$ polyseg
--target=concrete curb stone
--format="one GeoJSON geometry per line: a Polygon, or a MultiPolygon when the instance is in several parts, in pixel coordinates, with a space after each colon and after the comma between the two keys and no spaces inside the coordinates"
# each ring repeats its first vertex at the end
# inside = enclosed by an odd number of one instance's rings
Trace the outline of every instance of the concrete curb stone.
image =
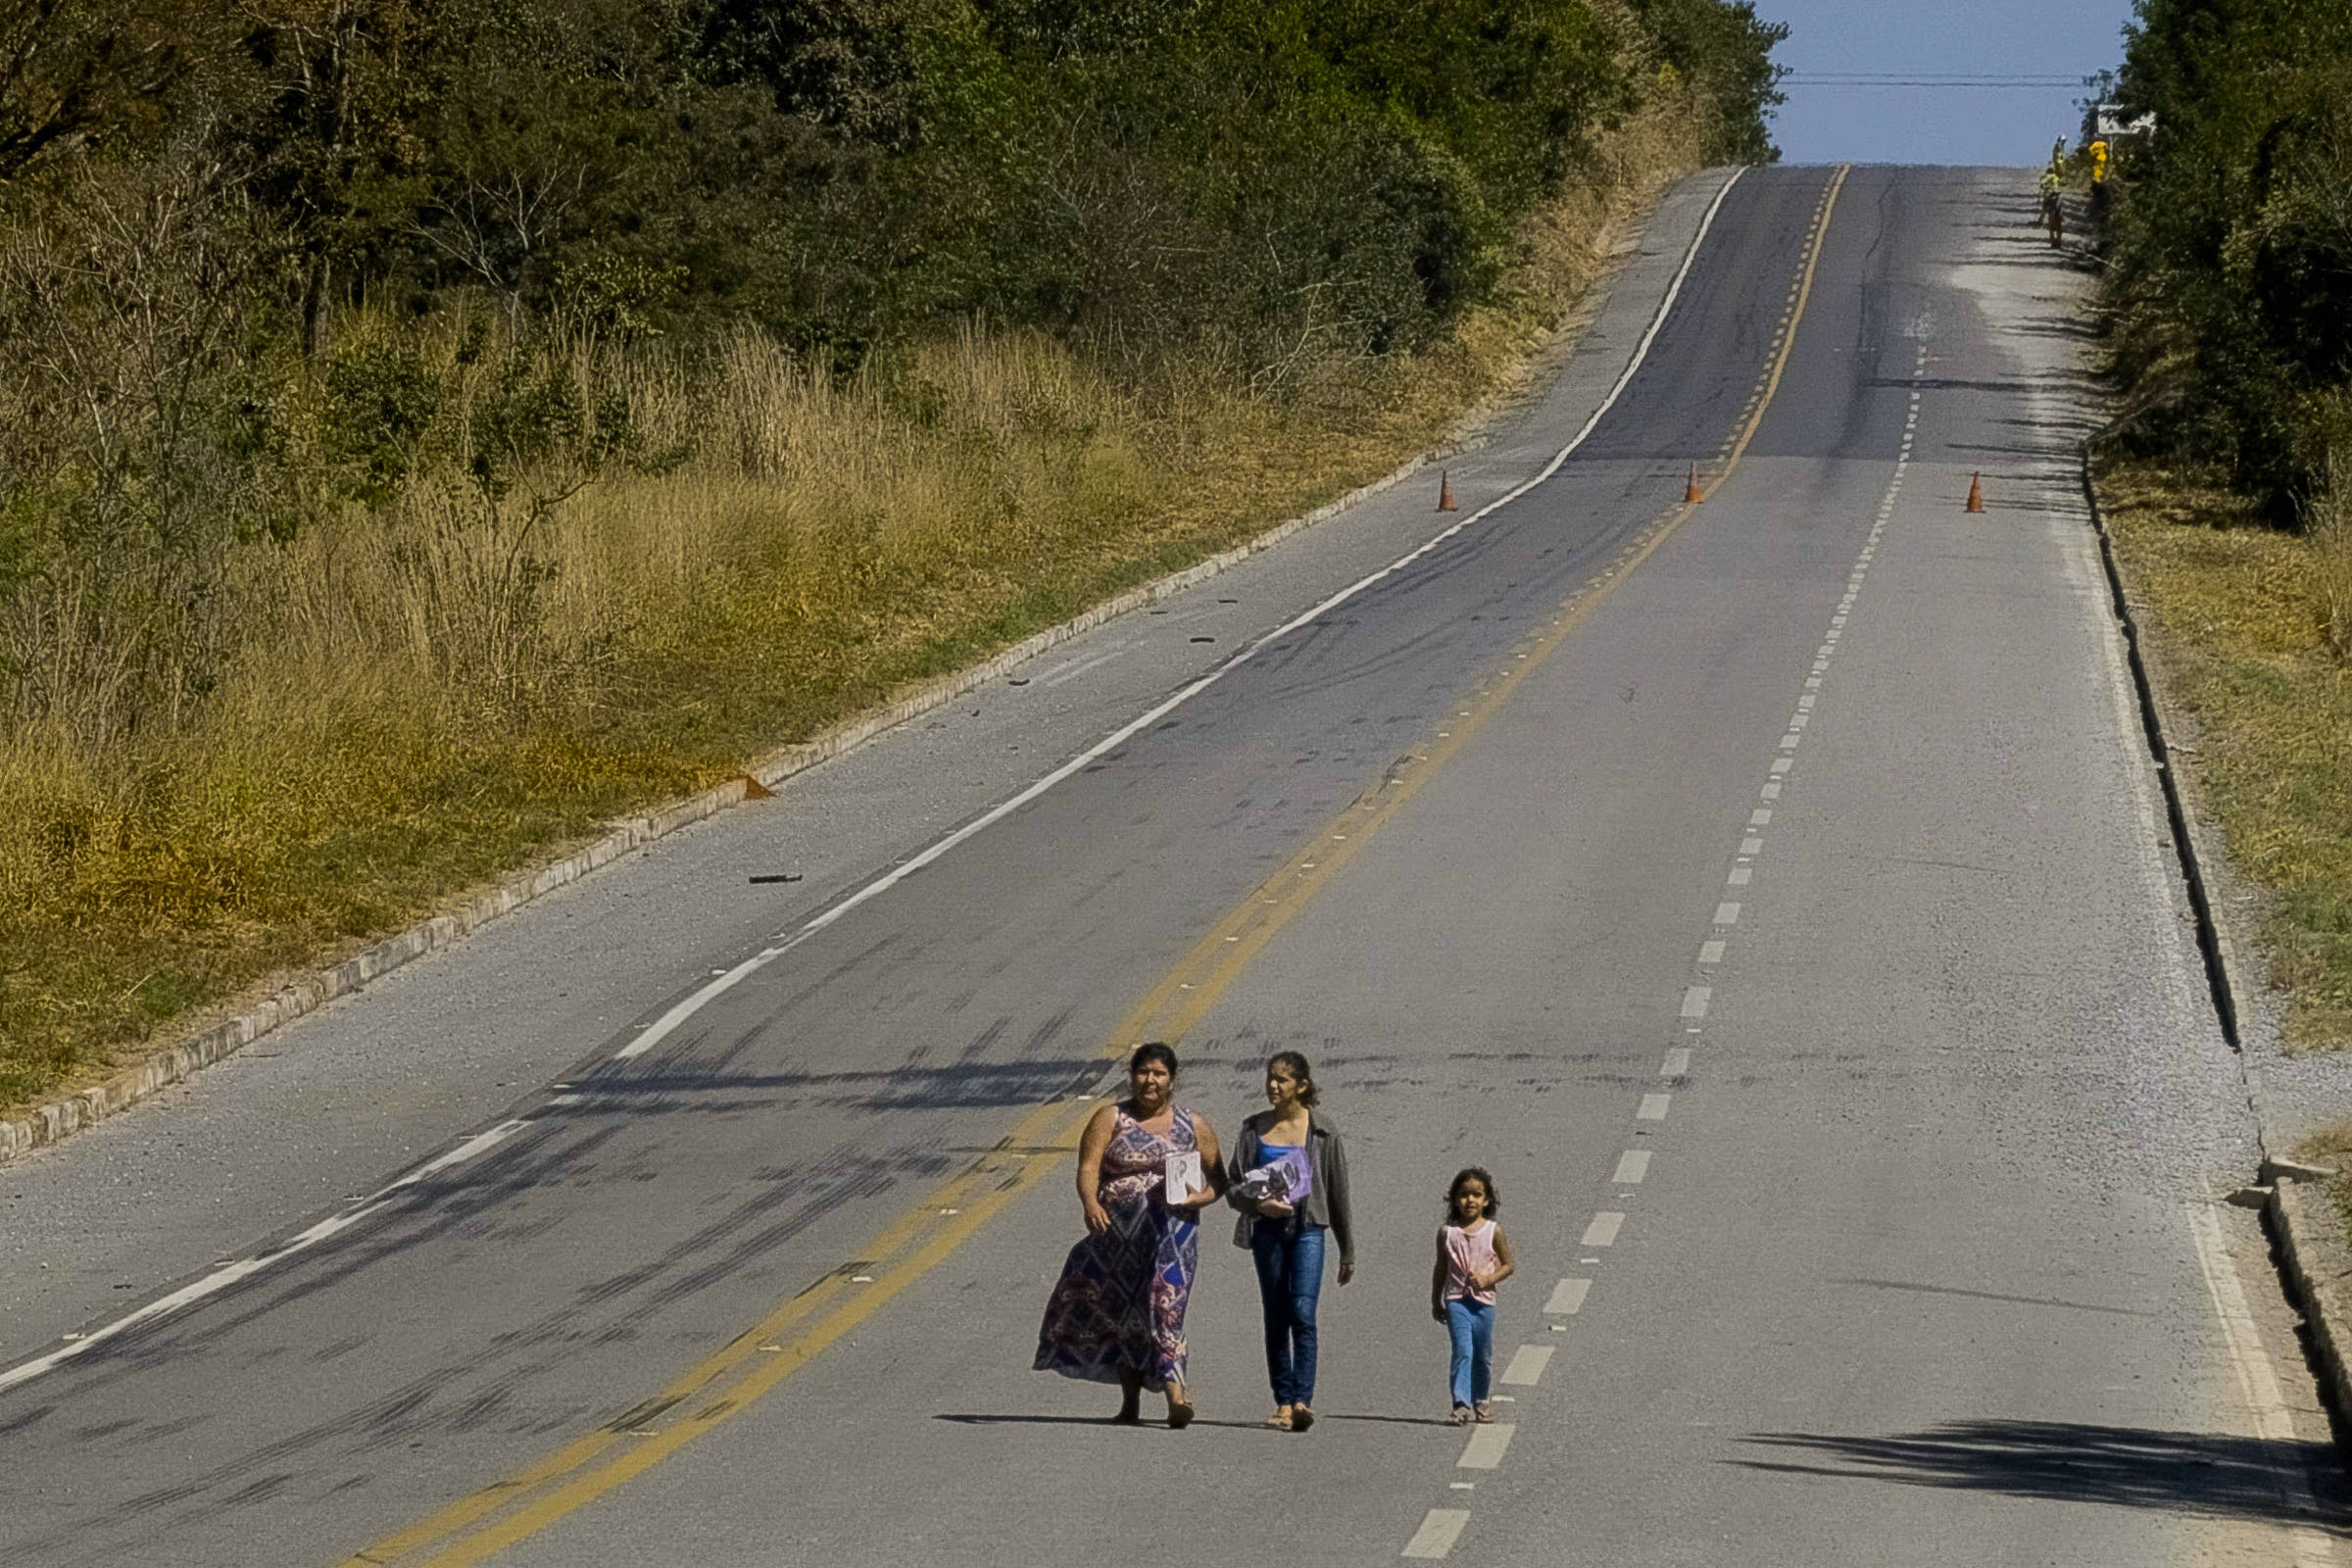
{"type": "Polygon", "coordinates": [[[2181,771],[2166,736],[2195,727],[2168,702],[2145,660],[2141,635],[2093,481],[2093,450],[2087,443],[2082,453],[2082,480],[2119,623],[2123,629],[2146,733],[2163,784],[2217,1008],[2230,1043],[2235,1050],[2263,1161],[2257,1180],[2271,1188],[2262,1208],[2280,1254],[2290,1300],[2306,1322],[2326,1397],[2339,1418],[2352,1417],[2352,1317],[2341,1303],[2352,1279],[2352,1256],[2335,1204],[2336,1178],[2311,1182],[2302,1166],[2272,1147],[2270,1122],[2247,1065],[2250,1033],[2259,1053],[2278,1027],[2266,988],[2248,984],[2230,906],[2211,896],[2217,877],[2228,885],[2234,881],[2212,823],[2195,798],[2194,780],[2181,771]],[[2249,1004],[2261,1009],[2249,1018],[2249,1004]]]}
{"type": "Polygon", "coordinates": [[[2296,1306],[2302,1313],[2331,1407],[2341,1419],[2352,1407],[2346,1396],[2352,1394],[2352,1315],[2341,1305],[2352,1277],[2352,1248],[2347,1248],[2342,1221],[2337,1210],[2340,1177],[2325,1183],[2279,1181],[2268,1209],[2296,1306]]]}
{"type": "MultiPolygon", "coordinates": [[[[329,967],[298,976],[252,1007],[94,1085],[0,1121],[0,1164],[57,1143],[183,1080],[261,1038],[393,970],[463,940],[481,926],[681,829],[702,822],[743,802],[754,780],[765,790],[924,713],[1102,624],[1183,592],[1402,482],[1442,459],[1481,445],[1516,401],[1507,396],[1472,410],[1446,438],[1382,476],[1214,556],[1110,599],[974,664],[923,684],[893,702],[843,722],[810,741],[782,746],[762,756],[739,778],[615,825],[584,848],[511,875],[449,912],[428,918],[329,967]]],[[[1676,183],[1669,181],[1602,237],[1610,258],[1535,361],[1570,351],[1596,316],[1657,203],[1676,183]]]]}

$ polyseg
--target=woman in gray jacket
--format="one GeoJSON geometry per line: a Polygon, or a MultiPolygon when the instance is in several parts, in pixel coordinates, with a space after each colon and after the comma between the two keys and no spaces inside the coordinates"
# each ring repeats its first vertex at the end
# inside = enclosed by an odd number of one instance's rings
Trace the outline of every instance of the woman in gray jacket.
{"type": "Polygon", "coordinates": [[[1304,1432],[1312,1425],[1317,1357],[1317,1311],[1328,1237],[1339,1245],[1339,1284],[1350,1282],[1354,1263],[1346,1155],[1339,1132],[1313,1110],[1318,1096],[1307,1060],[1299,1054],[1285,1051],[1267,1060],[1265,1086],[1269,1108],[1247,1119],[1230,1154],[1227,1200],[1241,1212],[1234,1241],[1251,1250],[1260,1289],[1269,1377],[1277,1408],[1266,1424],[1277,1429],[1304,1432]]]}

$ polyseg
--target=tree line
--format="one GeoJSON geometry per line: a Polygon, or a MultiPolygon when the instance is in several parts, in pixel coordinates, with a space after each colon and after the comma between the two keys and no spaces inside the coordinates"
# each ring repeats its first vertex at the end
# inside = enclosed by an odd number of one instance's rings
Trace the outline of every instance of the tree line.
{"type": "Polygon", "coordinates": [[[1493,288],[1518,223],[1590,167],[1605,130],[1666,93],[1700,105],[1708,158],[1764,159],[1779,36],[1743,0],[0,0],[0,687],[17,718],[73,715],[74,694],[110,682],[105,723],[151,723],[200,697],[233,641],[210,616],[237,550],[389,501],[426,472],[468,475],[470,508],[521,507],[514,528],[609,466],[680,462],[636,438],[627,406],[547,345],[654,346],[685,359],[746,330],[849,374],[889,344],[961,322],[1054,333],[1139,386],[1172,363],[1276,399],[1317,366],[1409,353],[1493,288]]]}
{"type": "Polygon", "coordinates": [[[2120,196],[2107,230],[2105,300],[2124,401],[2118,433],[2136,450],[2215,466],[2279,524],[2295,524],[2328,489],[2330,466],[2352,473],[2352,10],[2334,0],[2140,0],[2114,93],[2128,115],[2155,114],[2153,134],[2132,138],[2118,158],[2120,196]]]}

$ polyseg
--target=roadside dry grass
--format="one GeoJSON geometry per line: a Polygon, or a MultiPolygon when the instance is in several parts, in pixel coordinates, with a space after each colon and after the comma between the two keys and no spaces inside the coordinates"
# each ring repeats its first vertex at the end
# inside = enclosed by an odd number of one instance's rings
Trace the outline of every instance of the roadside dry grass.
{"type": "Polygon", "coordinates": [[[0,736],[0,1108],[20,1105],[121,1067],[204,1008],[248,994],[273,972],[331,958],[637,808],[733,775],[760,751],[812,734],[909,682],[954,668],[1130,586],[1198,560],[1383,472],[1514,383],[1605,261],[1595,241],[1692,158],[1696,123],[1687,109],[1631,123],[1608,148],[1608,179],[1571,195],[1530,227],[1503,290],[1439,343],[1395,363],[1322,365],[1280,401],[1253,397],[1210,375],[1136,390],[1052,338],[963,330],[890,354],[845,384],[748,336],[695,373],[654,358],[582,362],[581,373],[618,382],[655,446],[694,438],[683,466],[592,484],[536,521],[519,552],[514,521],[418,485],[396,504],[316,520],[287,548],[244,551],[221,592],[236,609],[237,650],[220,684],[163,727],[128,736],[56,721],[0,736]]]}
{"type": "Polygon", "coordinates": [[[2098,483],[2127,583],[2143,606],[2148,641],[2168,691],[2196,720],[2202,744],[2186,760],[2222,827],[2230,860],[2266,903],[2258,927],[2272,981],[2288,1000],[2286,1034],[2289,1048],[2340,1050],[2352,1045],[2352,671],[2346,638],[2352,596],[2352,524],[2340,503],[2317,512],[2301,536],[2265,526],[2230,493],[2199,474],[2117,460],[2101,466],[2098,483]]]}

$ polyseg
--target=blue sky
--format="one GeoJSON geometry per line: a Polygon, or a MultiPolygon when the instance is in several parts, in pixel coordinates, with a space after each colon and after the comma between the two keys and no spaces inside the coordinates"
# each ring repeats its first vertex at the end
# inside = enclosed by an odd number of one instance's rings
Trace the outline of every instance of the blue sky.
{"type": "MultiPolygon", "coordinates": [[[[1797,74],[1901,74],[2081,75],[2120,64],[2123,26],[2132,14],[2131,0],[1973,0],[1969,3],[1934,3],[1930,0],[1756,0],[1758,15],[1792,28],[1774,59],[1797,74]]],[[[1772,122],[1773,136],[1788,162],[1870,161],[1910,163],[2037,165],[2047,158],[2053,137],[2080,124],[2080,85],[2001,89],[1808,85],[1800,79],[1784,85],[1788,98],[1772,122]]]]}

